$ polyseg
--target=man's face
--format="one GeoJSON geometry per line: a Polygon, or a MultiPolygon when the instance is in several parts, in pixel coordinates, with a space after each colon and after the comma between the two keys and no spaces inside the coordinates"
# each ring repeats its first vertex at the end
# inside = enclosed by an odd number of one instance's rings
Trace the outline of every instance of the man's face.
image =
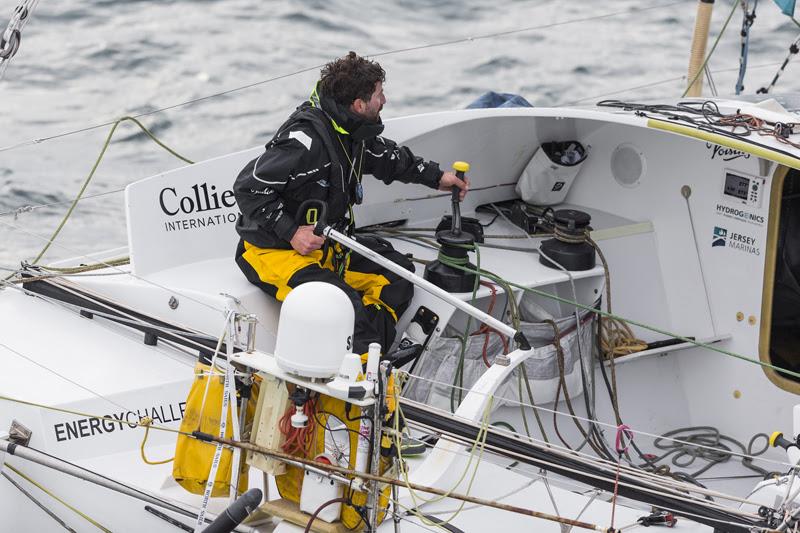
{"type": "Polygon", "coordinates": [[[386,100],[383,90],[382,82],[378,81],[375,86],[375,89],[368,101],[357,99],[352,106],[355,113],[373,122],[380,122],[380,113],[386,100]]]}

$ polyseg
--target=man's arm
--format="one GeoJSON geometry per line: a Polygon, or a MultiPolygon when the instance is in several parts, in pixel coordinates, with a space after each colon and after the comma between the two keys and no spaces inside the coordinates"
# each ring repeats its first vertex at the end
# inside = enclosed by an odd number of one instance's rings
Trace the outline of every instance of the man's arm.
{"type": "Polygon", "coordinates": [[[393,141],[379,136],[366,142],[364,152],[364,171],[376,177],[387,184],[397,181],[405,183],[417,183],[426,185],[432,188],[438,188],[440,179],[443,173],[436,162],[425,161],[420,157],[414,155],[408,147],[398,145],[393,141]]]}
{"type": "Polygon", "coordinates": [[[233,189],[238,206],[243,215],[253,221],[264,231],[273,231],[283,240],[291,242],[298,228],[290,213],[286,213],[283,194],[325,174],[330,163],[322,155],[322,142],[313,139],[299,127],[283,133],[267,145],[264,153],[244,167],[235,181],[233,189]]]}
{"type": "Polygon", "coordinates": [[[366,142],[364,156],[365,172],[372,174],[387,184],[396,180],[405,183],[420,183],[439,190],[450,191],[454,185],[460,189],[460,198],[463,199],[469,187],[469,179],[463,182],[450,172],[443,172],[437,163],[432,161],[425,161],[420,157],[415,156],[408,147],[399,147],[394,141],[378,136],[374,140],[366,142]]]}

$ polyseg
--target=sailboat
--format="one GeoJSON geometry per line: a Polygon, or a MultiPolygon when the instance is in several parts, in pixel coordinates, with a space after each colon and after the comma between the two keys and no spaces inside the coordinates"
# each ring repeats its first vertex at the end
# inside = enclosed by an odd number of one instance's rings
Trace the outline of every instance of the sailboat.
{"type": "Polygon", "coordinates": [[[464,202],[411,184],[383,187],[365,179],[365,202],[356,209],[359,231],[347,236],[318,219],[318,233],[358,254],[370,255],[358,239],[383,238],[418,263],[414,274],[387,263],[415,285],[414,299],[399,321],[396,345],[375,348],[365,368],[347,352],[347,306],[320,286],[295,291],[282,307],[247,282],[231,259],[237,239],[230,177],[261,152],[260,147],[182,166],[130,184],[124,191],[128,245],[48,265],[24,264],[0,289],[0,353],[5,364],[0,379],[0,524],[8,531],[343,531],[427,531],[630,530],[654,526],[690,531],[786,531],[797,527],[800,365],[797,356],[797,206],[800,183],[800,101],[767,95],[743,99],[690,97],[657,103],[609,100],[583,107],[467,109],[387,120],[386,136],[472,177],[473,188],[464,202]],[[324,331],[310,307],[325,308],[343,322],[324,331]],[[412,361],[402,361],[404,335],[424,347],[412,361]]]}

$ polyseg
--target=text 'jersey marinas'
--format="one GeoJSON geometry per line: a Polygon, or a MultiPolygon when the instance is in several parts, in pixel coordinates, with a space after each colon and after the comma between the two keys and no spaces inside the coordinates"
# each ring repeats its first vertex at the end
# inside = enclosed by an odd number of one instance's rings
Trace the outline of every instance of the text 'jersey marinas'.
{"type": "Polygon", "coordinates": [[[443,173],[437,163],[415,156],[409,149],[380,136],[384,125],[366,121],[323,95],[321,99],[303,103],[281,127],[260,156],[247,164],[236,178],[233,190],[241,213],[235,227],[242,239],[260,248],[291,248],[290,241],[298,227],[297,210],[302,202],[309,199],[323,200],[328,204],[327,217],[330,224],[342,223],[353,204],[360,203],[361,187],[360,181],[363,174],[370,174],[388,184],[394,181],[423,184],[436,189],[443,173]]]}

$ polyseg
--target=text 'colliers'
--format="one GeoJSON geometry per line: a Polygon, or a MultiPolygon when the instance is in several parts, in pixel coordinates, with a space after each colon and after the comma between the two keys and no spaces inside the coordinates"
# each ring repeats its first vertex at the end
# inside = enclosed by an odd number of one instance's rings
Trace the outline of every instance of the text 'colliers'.
{"type": "Polygon", "coordinates": [[[180,213],[189,214],[234,207],[236,204],[232,190],[225,190],[221,195],[216,192],[216,186],[204,183],[191,186],[192,193],[181,197],[173,187],[167,187],[161,190],[159,196],[160,207],[164,213],[170,216],[174,216],[180,213]]]}

